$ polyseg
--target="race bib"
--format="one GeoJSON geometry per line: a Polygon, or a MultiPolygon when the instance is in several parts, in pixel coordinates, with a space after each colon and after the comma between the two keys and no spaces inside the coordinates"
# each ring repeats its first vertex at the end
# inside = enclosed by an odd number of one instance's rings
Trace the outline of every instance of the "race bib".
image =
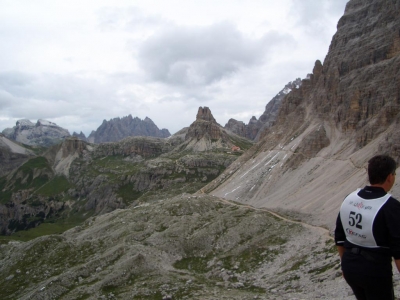
{"type": "Polygon", "coordinates": [[[356,245],[369,248],[378,248],[372,230],[374,221],[377,214],[381,208],[392,195],[387,194],[383,197],[374,199],[369,199],[367,200],[362,198],[357,195],[361,189],[359,189],[345,198],[340,209],[340,215],[342,224],[348,241],[356,245]]]}

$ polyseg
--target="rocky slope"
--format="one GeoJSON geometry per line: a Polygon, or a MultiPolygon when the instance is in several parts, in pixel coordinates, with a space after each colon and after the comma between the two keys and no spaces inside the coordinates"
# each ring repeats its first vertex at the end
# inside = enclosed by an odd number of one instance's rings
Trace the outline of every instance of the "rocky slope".
{"type": "MultiPolygon", "coordinates": [[[[281,211],[310,222],[332,228],[342,199],[355,188],[361,187],[367,183],[365,168],[367,160],[376,153],[389,153],[399,162],[400,137],[398,129],[400,118],[400,49],[399,45],[400,9],[399,2],[370,0],[366,1],[353,0],[348,2],[344,16],[339,20],[337,32],[333,39],[324,63],[317,61],[310,77],[302,82],[301,88],[292,90],[283,100],[274,125],[263,132],[261,141],[235,163],[221,176],[203,190],[215,195],[281,211]]],[[[393,187],[393,194],[399,198],[400,187],[398,183],[393,187]]]]}
{"type": "Polygon", "coordinates": [[[3,135],[9,139],[27,145],[48,147],[55,144],[59,143],[65,138],[70,136],[69,132],[65,129],[60,127],[55,123],[44,120],[38,120],[36,124],[33,123],[25,119],[23,119],[16,122],[16,126],[12,128],[8,128],[3,130],[3,135]]]}
{"type": "Polygon", "coordinates": [[[130,136],[143,136],[158,137],[165,138],[170,136],[169,130],[165,129],[159,129],[150,118],[146,117],[143,121],[137,117],[133,118],[130,114],[129,116],[121,118],[115,118],[108,121],[104,120],[97,130],[92,132],[87,139],[89,142],[94,143],[115,142],[123,139],[130,136]]]}
{"type": "Polygon", "coordinates": [[[227,124],[225,124],[224,128],[227,129],[236,134],[254,141],[258,141],[263,132],[274,124],[280,109],[283,98],[290,92],[294,89],[298,89],[301,85],[302,82],[300,78],[297,78],[296,80],[285,85],[285,87],[273,98],[267,103],[264,113],[258,119],[254,116],[250,119],[247,125],[240,121],[234,119],[230,119],[227,124]]]}
{"type": "Polygon", "coordinates": [[[120,210],[104,215],[88,219],[83,225],[70,230],[61,235],[46,236],[26,243],[15,242],[0,246],[0,282],[3,287],[0,292],[1,299],[211,299],[352,299],[341,276],[333,242],[322,230],[284,221],[266,212],[224,202],[220,199],[205,195],[182,195],[171,199],[164,199],[156,203],[120,210]]]}

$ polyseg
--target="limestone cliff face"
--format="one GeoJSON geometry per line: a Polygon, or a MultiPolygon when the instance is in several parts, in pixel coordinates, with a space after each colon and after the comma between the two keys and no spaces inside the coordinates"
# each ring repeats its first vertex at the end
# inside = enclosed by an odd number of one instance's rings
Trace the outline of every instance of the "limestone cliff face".
{"type": "Polygon", "coordinates": [[[44,156],[50,163],[56,175],[63,175],[69,178],[69,170],[74,160],[79,157],[83,155],[87,152],[92,150],[92,147],[86,142],[75,137],[71,137],[64,140],[61,144],[54,146],[47,151],[44,156]]]}
{"type": "Polygon", "coordinates": [[[279,115],[279,123],[292,114],[307,108],[307,114],[300,114],[305,118],[309,116],[318,117],[326,121],[332,122],[339,131],[355,138],[357,147],[362,147],[366,145],[389,127],[393,122],[397,122],[400,110],[400,86],[399,82],[400,54],[400,36],[398,28],[400,27],[400,1],[395,1],[353,0],[348,3],[344,16],[338,21],[338,30],[333,39],[323,65],[317,61],[310,79],[298,92],[294,92],[285,99],[279,115]]]}
{"type": "Polygon", "coordinates": [[[397,118],[400,111],[399,75],[400,59],[400,35],[398,29],[400,25],[400,1],[351,1],[347,6],[345,15],[341,18],[338,24],[338,32],[334,37],[322,71],[323,75],[317,84],[326,88],[325,104],[316,107],[321,113],[328,110],[333,114],[335,122],[342,126],[342,130],[346,132],[353,132],[357,129],[357,146],[364,146],[385,129],[397,118]]]}
{"type": "Polygon", "coordinates": [[[108,121],[104,120],[103,122],[97,130],[92,132],[88,137],[88,141],[94,143],[115,142],[123,139],[130,136],[143,136],[158,137],[165,138],[170,136],[169,130],[165,129],[159,129],[150,118],[147,117],[143,120],[136,117],[134,118],[130,115],[122,118],[115,118],[108,121]]]}

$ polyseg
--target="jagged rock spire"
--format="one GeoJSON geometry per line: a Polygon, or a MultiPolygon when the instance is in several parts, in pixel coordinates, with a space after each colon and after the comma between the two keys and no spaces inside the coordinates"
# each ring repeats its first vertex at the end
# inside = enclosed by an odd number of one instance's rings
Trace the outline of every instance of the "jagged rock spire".
{"type": "Polygon", "coordinates": [[[196,118],[196,120],[202,120],[216,123],[216,121],[212,114],[210,109],[207,107],[199,107],[198,112],[196,118]]]}

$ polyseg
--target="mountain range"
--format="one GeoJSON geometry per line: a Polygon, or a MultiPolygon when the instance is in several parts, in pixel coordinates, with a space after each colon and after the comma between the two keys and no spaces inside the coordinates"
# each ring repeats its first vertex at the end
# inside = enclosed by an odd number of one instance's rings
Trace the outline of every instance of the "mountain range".
{"type": "MultiPolygon", "coordinates": [[[[108,121],[104,120],[96,131],[92,131],[88,138],[81,131],[79,134],[75,132],[71,135],[82,140],[88,141],[92,143],[115,142],[130,136],[142,136],[161,137],[163,138],[171,136],[167,129],[159,129],[150,118],[147,117],[143,120],[137,117],[134,118],[130,115],[122,118],[115,118],[108,121]]],[[[16,122],[16,127],[3,129],[2,135],[13,141],[30,146],[39,146],[48,147],[60,143],[66,138],[71,136],[68,130],[63,128],[52,122],[40,119],[36,124],[26,119],[21,119],[16,122]]]]}
{"type": "MultiPolygon", "coordinates": [[[[94,144],[74,138],[67,138],[60,144],[42,150],[30,149],[3,136],[1,142],[2,159],[10,163],[0,180],[0,214],[3,234],[8,234],[0,248],[0,297],[7,299],[295,299],[355,299],[341,274],[338,256],[331,235],[342,199],[352,191],[367,184],[366,163],[375,154],[389,154],[399,163],[400,137],[398,127],[400,120],[400,2],[379,0],[349,0],[324,61],[316,60],[312,73],[281,98],[271,120],[260,124],[261,132],[253,135],[256,143],[245,137],[249,129],[233,121],[225,128],[219,125],[208,107],[199,107],[195,122],[168,138],[130,137],[117,142],[94,144]]],[[[399,297],[400,277],[394,274],[395,296],[399,297]]],[[[398,199],[400,184],[396,183],[390,192],[398,199]]]]}

